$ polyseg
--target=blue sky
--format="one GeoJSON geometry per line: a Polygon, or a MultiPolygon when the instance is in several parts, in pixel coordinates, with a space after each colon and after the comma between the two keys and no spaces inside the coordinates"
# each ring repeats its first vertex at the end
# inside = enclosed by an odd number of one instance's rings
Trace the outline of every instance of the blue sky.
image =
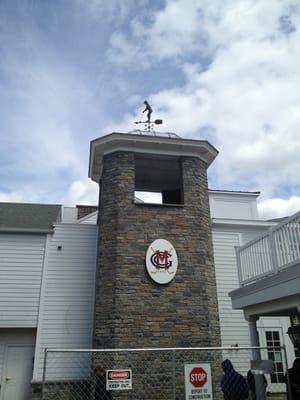
{"type": "Polygon", "coordinates": [[[0,201],[52,202],[69,204],[97,202],[97,186],[87,179],[89,141],[114,130],[128,131],[135,129],[134,120],[139,117],[144,99],[148,99],[154,110],[155,117],[164,119],[163,130],[176,132],[183,137],[209,140],[221,152],[209,172],[210,187],[216,189],[261,191],[259,206],[262,217],[274,217],[293,213],[300,209],[300,45],[300,1],[274,0],[270,1],[226,0],[74,0],[70,1],[0,0],[0,201]]]}

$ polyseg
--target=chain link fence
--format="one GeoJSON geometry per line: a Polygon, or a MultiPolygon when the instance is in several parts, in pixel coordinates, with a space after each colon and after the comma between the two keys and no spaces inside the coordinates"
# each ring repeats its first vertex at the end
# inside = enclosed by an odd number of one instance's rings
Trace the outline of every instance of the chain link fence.
{"type": "Polygon", "coordinates": [[[163,400],[202,400],[209,399],[220,400],[224,398],[223,391],[231,391],[234,397],[229,397],[238,400],[248,399],[257,400],[270,399],[279,400],[288,399],[285,378],[287,366],[285,347],[271,348],[232,347],[228,348],[190,348],[152,349],[70,350],[64,349],[54,350],[46,349],[45,354],[42,389],[42,400],[102,400],[106,399],[163,400]],[[230,360],[235,370],[244,377],[247,384],[247,394],[244,398],[237,387],[240,384],[232,379],[227,381],[223,379],[223,385],[220,384],[224,373],[221,364],[224,359],[230,360]],[[265,360],[269,360],[263,367],[260,362],[250,363],[253,358],[265,360]]]}

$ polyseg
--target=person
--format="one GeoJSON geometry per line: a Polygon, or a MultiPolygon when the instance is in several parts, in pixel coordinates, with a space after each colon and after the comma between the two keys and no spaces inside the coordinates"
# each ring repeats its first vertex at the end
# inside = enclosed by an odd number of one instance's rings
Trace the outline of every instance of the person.
{"type": "Polygon", "coordinates": [[[144,108],[143,113],[147,111],[147,121],[149,124],[151,116],[152,112],[152,109],[148,102],[145,100],[144,102],[145,106],[145,110],[144,108]]]}
{"type": "Polygon", "coordinates": [[[111,394],[106,388],[106,382],[105,371],[102,367],[98,366],[97,365],[94,369],[95,379],[95,393],[94,400],[111,400],[112,398],[111,394]]]}
{"type": "MultiPolygon", "coordinates": [[[[256,400],[256,392],[255,379],[254,375],[251,370],[250,368],[247,374],[247,380],[251,395],[251,399],[254,400],[256,400]]],[[[267,381],[264,375],[262,375],[263,382],[264,394],[265,396],[267,385],[267,381]]]]}
{"type": "MultiPolygon", "coordinates": [[[[289,377],[291,392],[291,400],[300,400],[300,358],[296,358],[294,361],[293,366],[292,368],[288,369],[288,373],[289,377]]],[[[285,377],[285,380],[287,384],[287,377],[285,377]]]]}
{"type": "Polygon", "coordinates": [[[224,372],[221,382],[221,387],[224,396],[224,400],[244,400],[248,398],[249,391],[247,382],[245,378],[235,370],[230,360],[227,359],[222,362],[222,368],[224,372]]]}

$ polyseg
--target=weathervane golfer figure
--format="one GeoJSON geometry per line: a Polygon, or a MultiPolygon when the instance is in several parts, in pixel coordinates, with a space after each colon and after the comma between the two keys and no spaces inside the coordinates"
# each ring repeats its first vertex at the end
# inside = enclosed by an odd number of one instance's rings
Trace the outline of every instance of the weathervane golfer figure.
{"type": "Polygon", "coordinates": [[[144,102],[145,106],[145,110],[144,108],[143,113],[147,111],[147,122],[150,123],[151,116],[152,112],[152,109],[148,102],[145,100],[144,102]]]}

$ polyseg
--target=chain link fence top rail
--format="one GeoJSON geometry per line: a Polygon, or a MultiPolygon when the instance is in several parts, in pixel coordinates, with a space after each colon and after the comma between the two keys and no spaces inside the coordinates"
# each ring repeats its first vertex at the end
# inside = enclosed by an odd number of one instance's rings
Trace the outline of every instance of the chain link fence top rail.
{"type": "MultiPolygon", "coordinates": [[[[202,400],[209,399],[220,400],[224,398],[221,386],[221,382],[223,375],[221,364],[223,360],[229,359],[236,371],[247,379],[248,373],[248,393],[246,399],[259,400],[270,398],[278,400],[287,399],[285,377],[287,366],[285,347],[268,348],[264,347],[223,347],[221,348],[195,348],[129,349],[90,350],[46,349],[43,374],[42,400],[97,400],[112,399],[157,400],[202,400]],[[184,368],[188,364],[210,364],[212,383],[212,396],[204,391],[200,393],[196,390],[187,395],[185,388],[186,383],[184,368]],[[117,370],[130,371],[131,388],[124,390],[106,390],[106,374],[108,370],[117,370]],[[273,373],[262,375],[249,375],[250,362],[255,355],[273,361],[274,369],[273,373]]],[[[244,400],[239,397],[232,397],[228,400],[244,400]]]]}

